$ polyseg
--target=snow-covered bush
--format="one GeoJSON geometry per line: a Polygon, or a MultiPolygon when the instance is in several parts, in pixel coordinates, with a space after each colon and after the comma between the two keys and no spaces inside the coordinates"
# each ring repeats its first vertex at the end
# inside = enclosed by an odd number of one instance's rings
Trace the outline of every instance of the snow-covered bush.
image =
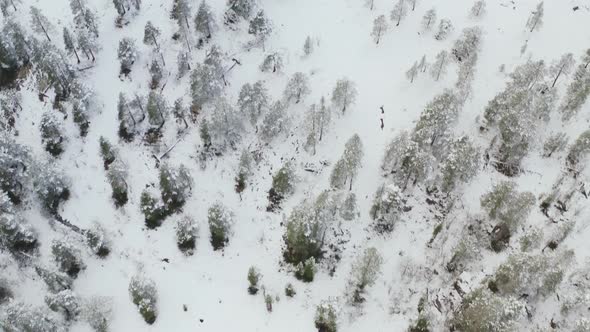
{"type": "Polygon", "coordinates": [[[104,228],[98,223],[94,223],[91,228],[87,229],[84,233],[86,240],[87,244],[95,255],[102,258],[107,256],[110,252],[110,243],[106,237],[106,232],[104,228]]]}
{"type": "Polygon", "coordinates": [[[313,282],[317,268],[316,267],[315,258],[311,257],[303,262],[299,262],[296,267],[295,276],[298,279],[305,282],[313,282]]]}
{"type": "Polygon", "coordinates": [[[253,162],[251,154],[248,150],[243,150],[240,157],[238,168],[238,172],[235,180],[236,182],[235,187],[235,191],[240,194],[246,187],[246,183],[248,179],[252,174],[252,164],[253,162]]]}
{"type": "Polygon", "coordinates": [[[198,237],[199,230],[198,226],[194,220],[191,216],[185,215],[179,219],[176,229],[176,239],[177,245],[181,252],[189,256],[193,254],[196,246],[196,242],[198,237]]]}
{"type": "Polygon", "coordinates": [[[145,223],[148,228],[153,229],[158,227],[162,224],[164,220],[169,214],[166,208],[151,191],[146,189],[142,193],[140,199],[140,208],[145,218],[145,223]]]}
{"type": "Polygon", "coordinates": [[[280,205],[283,199],[289,196],[294,192],[295,188],[296,176],[293,164],[291,162],[287,162],[275,173],[273,177],[272,186],[268,193],[269,204],[266,211],[274,211],[280,208],[280,205]]]}
{"type": "Polygon", "coordinates": [[[126,37],[121,39],[119,43],[118,50],[118,58],[120,61],[121,67],[120,72],[126,76],[131,72],[131,68],[137,59],[138,55],[137,48],[135,44],[135,40],[126,37]]]}
{"type": "Polygon", "coordinates": [[[570,148],[567,156],[568,166],[573,169],[576,169],[585,156],[590,152],[590,130],[586,130],[578,136],[578,138],[574,142],[570,148]]]}
{"type": "Polygon", "coordinates": [[[52,311],[61,313],[64,317],[66,321],[77,320],[81,312],[81,306],[79,297],[75,293],[70,290],[64,290],[58,293],[51,294],[45,295],[45,302],[52,311]]]}
{"type": "Polygon", "coordinates": [[[276,52],[274,53],[270,53],[265,56],[263,61],[260,66],[260,70],[263,72],[273,72],[271,73],[281,72],[283,68],[283,57],[280,53],[276,52]]]}
{"type": "Polygon", "coordinates": [[[51,111],[48,111],[43,114],[40,124],[40,133],[41,131],[42,142],[45,146],[45,150],[55,157],[58,157],[64,150],[63,144],[65,140],[64,135],[64,129],[62,121],[51,111]]]}
{"type": "Polygon", "coordinates": [[[52,315],[48,313],[46,309],[40,307],[36,307],[20,302],[12,301],[2,308],[4,313],[0,318],[0,326],[8,332],[19,332],[23,331],[30,332],[63,332],[67,330],[62,327],[59,321],[52,315]]]}
{"type": "Polygon", "coordinates": [[[245,83],[242,87],[240,91],[237,103],[238,107],[243,114],[248,116],[251,124],[255,125],[260,117],[267,109],[269,105],[269,98],[268,91],[264,85],[264,81],[258,81],[253,84],[245,83]]]}
{"type": "Polygon", "coordinates": [[[67,290],[72,288],[73,280],[66,274],[60,271],[47,269],[40,266],[35,266],[35,270],[39,277],[44,281],[48,288],[51,292],[56,293],[67,290]]]}
{"type": "Polygon", "coordinates": [[[511,233],[515,231],[520,224],[524,223],[536,200],[534,195],[529,192],[518,192],[516,183],[508,181],[502,181],[493,186],[492,190],[481,197],[480,202],[481,206],[487,213],[490,218],[505,224],[511,233]]]}
{"type": "Polygon", "coordinates": [[[543,145],[543,157],[549,158],[554,153],[563,151],[567,145],[568,141],[567,137],[565,133],[557,133],[549,136],[545,141],[543,145]]]}
{"type": "Polygon", "coordinates": [[[82,260],[80,250],[73,245],[70,241],[66,241],[54,240],[51,246],[51,250],[53,258],[57,264],[59,270],[65,273],[72,278],[76,278],[80,272],[86,268],[86,266],[82,260]]]}
{"type": "Polygon", "coordinates": [[[215,250],[223,249],[228,243],[234,221],[234,217],[233,213],[220,203],[216,203],[208,209],[208,221],[210,233],[210,241],[213,248],[215,250]]]}
{"type": "Polygon", "coordinates": [[[92,327],[94,331],[99,332],[109,332],[109,323],[112,316],[112,301],[110,298],[98,296],[99,297],[91,297],[85,301],[82,310],[82,318],[92,327]]]}
{"type": "Polygon", "coordinates": [[[59,170],[49,165],[45,165],[38,172],[34,181],[34,189],[44,209],[52,215],[58,214],[58,210],[61,203],[67,201],[70,196],[70,180],[59,170]]]}
{"type": "Polygon", "coordinates": [[[12,137],[6,134],[0,134],[0,189],[5,192],[12,203],[18,205],[22,202],[26,194],[26,190],[30,185],[31,179],[30,172],[33,161],[29,149],[21,144],[16,143],[12,137]]]}
{"type": "Polygon", "coordinates": [[[386,186],[384,185],[376,192],[370,212],[371,217],[375,222],[374,227],[379,233],[392,231],[397,221],[398,221],[405,206],[405,199],[400,188],[393,184],[391,184],[386,186]]]}
{"type": "Polygon", "coordinates": [[[342,219],[349,221],[355,219],[358,213],[357,208],[357,201],[356,194],[354,193],[349,193],[343,201],[339,209],[339,214],[342,219]]]}
{"type": "Polygon", "coordinates": [[[118,160],[110,166],[107,172],[107,179],[111,187],[112,191],[111,196],[113,200],[116,207],[121,207],[125,205],[128,201],[128,186],[126,181],[127,175],[127,168],[122,161],[118,160]]]}
{"type": "Polygon", "coordinates": [[[253,295],[257,294],[257,293],[259,289],[259,282],[262,276],[261,275],[259,271],[256,267],[253,266],[249,268],[247,278],[249,284],[248,289],[249,294],[253,295]]]}
{"type": "Polygon", "coordinates": [[[494,294],[486,288],[479,288],[472,291],[464,297],[461,305],[450,320],[450,324],[457,330],[463,332],[508,332],[513,330],[515,321],[524,314],[524,304],[512,297],[501,297],[494,294]]]}
{"type": "Polygon", "coordinates": [[[8,250],[14,252],[30,253],[36,249],[39,245],[37,233],[35,231],[14,209],[13,205],[9,198],[4,192],[0,191],[0,247],[8,250]]]}
{"type": "Polygon", "coordinates": [[[157,317],[157,291],[155,283],[153,280],[149,279],[142,275],[136,275],[131,278],[129,285],[129,291],[132,301],[137,307],[139,312],[145,321],[150,325],[154,323],[157,317]]]}
{"type": "Polygon", "coordinates": [[[352,303],[357,304],[362,304],[365,300],[365,296],[366,288],[372,286],[376,281],[380,273],[383,262],[383,258],[373,246],[364,250],[363,254],[357,257],[352,266],[350,284],[352,287],[352,293],[350,294],[352,303]]]}
{"type": "Polygon", "coordinates": [[[318,305],[316,309],[315,320],[315,326],[318,330],[318,332],[337,332],[337,313],[335,307],[331,303],[325,302],[318,305]]]}
{"type": "Polygon", "coordinates": [[[165,164],[161,166],[159,178],[160,184],[161,196],[168,213],[174,213],[180,211],[191,194],[192,179],[188,170],[184,165],[180,165],[179,167],[175,168],[165,164]]]}

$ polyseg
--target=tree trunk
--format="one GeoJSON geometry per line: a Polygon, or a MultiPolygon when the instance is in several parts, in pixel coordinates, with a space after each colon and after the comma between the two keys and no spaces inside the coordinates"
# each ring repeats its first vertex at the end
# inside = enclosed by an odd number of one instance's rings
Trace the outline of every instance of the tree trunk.
{"type": "Polygon", "coordinates": [[[92,62],[95,62],[95,57],[91,49],[88,49],[88,50],[92,57],[92,62]]]}
{"type": "Polygon", "coordinates": [[[437,75],[436,81],[438,81],[440,77],[443,65],[444,65],[445,57],[444,56],[442,60],[441,61],[441,62],[437,75]]]}
{"type": "Polygon", "coordinates": [[[552,87],[554,87],[555,86],[558,79],[562,73],[563,70],[563,66],[562,66],[556,76],[553,82],[552,87]]]}
{"type": "Polygon", "coordinates": [[[13,0],[11,0],[11,3],[15,11],[17,11],[17,6],[16,8],[15,4],[13,0]]]}
{"type": "Polygon", "coordinates": [[[76,50],[74,46],[73,51],[77,59],[77,63],[80,64],[80,62],[81,62],[76,50]]]}
{"type": "Polygon", "coordinates": [[[44,33],[49,42],[51,42],[51,40],[47,32],[47,31],[43,25],[37,15],[36,17],[37,21],[39,25],[44,33]]]}

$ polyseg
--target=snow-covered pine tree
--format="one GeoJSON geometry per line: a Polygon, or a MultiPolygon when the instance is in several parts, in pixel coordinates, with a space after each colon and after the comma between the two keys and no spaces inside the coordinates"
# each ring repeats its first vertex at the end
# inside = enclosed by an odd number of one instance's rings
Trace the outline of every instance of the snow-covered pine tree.
{"type": "Polygon", "coordinates": [[[392,21],[396,23],[396,26],[399,26],[401,22],[405,17],[407,14],[408,10],[406,2],[406,0],[398,0],[394,6],[393,10],[391,12],[390,17],[392,21]]]}
{"type": "Polygon", "coordinates": [[[532,32],[535,30],[539,30],[541,27],[543,23],[544,11],[544,2],[542,1],[537,4],[536,8],[531,14],[526,24],[526,28],[531,30],[529,31],[532,32]]]}
{"type": "Polygon", "coordinates": [[[63,136],[64,132],[64,128],[63,121],[59,117],[55,115],[53,111],[48,111],[42,114],[42,118],[40,123],[40,127],[42,142],[45,146],[45,150],[51,154],[52,156],[57,157],[65,150],[63,145],[66,140],[67,139],[63,136]]]}
{"type": "Polygon", "coordinates": [[[160,168],[159,180],[162,200],[169,214],[170,213],[174,213],[179,211],[185,204],[191,193],[193,182],[192,184],[192,179],[188,170],[183,164],[178,167],[172,167],[168,164],[164,164],[160,168]]]}
{"type": "Polygon", "coordinates": [[[572,80],[567,89],[567,91],[563,101],[560,107],[560,111],[562,112],[562,120],[567,121],[577,114],[581,107],[586,101],[590,93],[590,48],[585,53],[581,60],[581,64],[577,67],[572,80]]]}
{"type": "Polygon", "coordinates": [[[310,93],[311,91],[309,87],[309,81],[307,77],[304,73],[300,72],[296,72],[289,80],[286,85],[284,93],[284,99],[288,102],[295,100],[296,105],[298,103],[310,93]]]}
{"type": "Polygon", "coordinates": [[[416,60],[414,63],[406,73],[405,73],[408,80],[410,80],[410,83],[414,83],[413,82],[415,78],[418,73],[418,63],[416,60]]]}
{"type": "Polygon", "coordinates": [[[66,330],[55,316],[51,315],[46,308],[36,307],[16,301],[10,301],[3,309],[4,314],[0,318],[0,324],[7,332],[18,331],[47,331],[64,332],[66,330]]]}
{"type": "Polygon", "coordinates": [[[135,40],[128,37],[124,37],[126,38],[121,39],[119,43],[118,50],[118,58],[121,64],[121,73],[128,76],[131,71],[131,67],[135,62],[137,60],[138,56],[137,48],[135,44],[135,40]]]}
{"type": "Polygon", "coordinates": [[[448,152],[443,158],[439,167],[441,174],[441,189],[445,192],[451,192],[459,182],[467,182],[476,175],[479,169],[480,159],[480,155],[479,150],[468,136],[462,136],[451,141],[449,145],[448,152]]]}
{"type": "Polygon", "coordinates": [[[252,167],[253,159],[250,152],[247,150],[243,150],[240,156],[237,175],[236,180],[235,189],[237,193],[241,193],[246,187],[246,183],[248,179],[252,174],[252,167]]]}
{"type": "Polygon", "coordinates": [[[31,25],[34,31],[40,34],[42,33],[46,37],[49,42],[51,42],[51,37],[50,39],[49,33],[53,28],[53,26],[47,17],[43,15],[40,9],[34,6],[31,6],[30,9],[31,21],[31,25]]]}
{"type": "Polygon", "coordinates": [[[305,116],[304,123],[306,138],[304,149],[314,155],[315,155],[317,143],[321,141],[326,130],[331,120],[331,110],[327,107],[326,107],[324,98],[322,96],[319,107],[315,104],[311,105],[305,116]]]}
{"type": "Polygon", "coordinates": [[[131,278],[129,285],[129,291],[132,301],[137,307],[139,312],[147,324],[151,325],[156,321],[158,313],[157,306],[157,291],[155,282],[142,274],[137,274],[131,278]]]}
{"type": "Polygon", "coordinates": [[[240,110],[243,114],[247,115],[252,125],[255,125],[262,114],[268,109],[269,103],[269,97],[267,88],[265,86],[263,81],[258,81],[253,84],[245,83],[242,87],[240,91],[237,103],[240,110]]]}
{"type": "Polygon", "coordinates": [[[158,39],[160,37],[161,33],[160,29],[155,26],[151,21],[147,21],[147,22],[144,28],[144,32],[143,43],[147,45],[153,45],[157,47],[155,48],[159,48],[158,39]]]}
{"type": "Polygon", "coordinates": [[[34,228],[28,224],[15,208],[8,196],[2,191],[0,191],[0,248],[16,254],[18,253],[31,254],[34,252],[39,245],[38,236],[34,228]]]}
{"type": "Polygon", "coordinates": [[[81,306],[80,299],[77,294],[70,290],[64,290],[60,292],[53,294],[49,294],[45,296],[45,302],[50,309],[55,312],[58,312],[63,315],[66,321],[77,320],[81,313],[81,306]]]}
{"type": "Polygon", "coordinates": [[[369,247],[364,250],[362,254],[358,256],[352,265],[351,270],[350,284],[352,293],[350,295],[352,304],[359,305],[365,301],[365,295],[366,289],[374,284],[379,276],[383,262],[383,259],[375,247],[369,247]]]}
{"type": "Polygon", "coordinates": [[[486,4],[485,0],[476,0],[470,10],[470,15],[473,17],[480,17],[486,14],[486,4]]]}
{"type": "Polygon", "coordinates": [[[210,241],[214,250],[219,250],[224,248],[229,242],[229,238],[232,232],[234,221],[234,214],[226,207],[218,201],[210,207],[208,211],[208,222],[210,233],[210,241]]]}
{"type": "Polygon", "coordinates": [[[215,102],[209,125],[209,132],[216,145],[220,147],[228,147],[235,149],[241,138],[244,132],[244,127],[241,114],[224,98],[220,98],[215,102]]]}
{"type": "Polygon", "coordinates": [[[287,111],[286,106],[283,102],[279,101],[275,101],[270,107],[263,119],[259,134],[261,139],[266,142],[270,142],[275,139],[281,134],[287,134],[288,125],[290,121],[287,111]]]}
{"type": "Polygon", "coordinates": [[[180,251],[189,256],[193,255],[194,251],[196,247],[196,243],[198,236],[199,232],[199,228],[193,217],[188,215],[185,215],[179,219],[176,228],[176,239],[177,245],[180,251]]]}
{"type": "Polygon", "coordinates": [[[263,10],[260,10],[252,20],[250,21],[249,26],[248,33],[253,35],[257,38],[257,43],[261,43],[264,50],[264,43],[272,31],[272,24],[270,20],[266,16],[263,10]]]}
{"type": "Polygon", "coordinates": [[[98,296],[94,296],[84,301],[84,305],[82,309],[82,316],[85,321],[93,328],[95,332],[104,332],[109,330],[110,321],[113,315],[113,309],[112,300],[107,297],[98,296]]]}
{"type": "Polygon", "coordinates": [[[352,190],[352,183],[358,172],[358,170],[361,165],[363,154],[363,146],[360,138],[356,133],[346,142],[344,152],[341,158],[334,166],[330,179],[330,186],[337,189],[344,189],[347,183],[349,183],[349,190],[352,190]]]}
{"type": "Polygon", "coordinates": [[[570,74],[575,62],[574,58],[572,53],[566,53],[557,61],[553,63],[549,69],[549,73],[554,77],[551,87],[554,87],[561,76],[566,76],[570,74]]]}
{"type": "Polygon", "coordinates": [[[274,211],[280,208],[280,205],[283,199],[293,194],[295,190],[295,186],[297,178],[295,171],[294,166],[291,162],[287,162],[273,175],[272,186],[268,193],[269,205],[267,208],[267,211],[274,211]]]}
{"type": "Polygon", "coordinates": [[[0,136],[0,189],[7,195],[11,202],[15,205],[21,204],[27,195],[27,191],[32,181],[31,175],[33,160],[29,148],[18,143],[11,136],[3,132],[0,136]]]}
{"type": "Polygon", "coordinates": [[[70,277],[75,279],[81,271],[86,269],[86,266],[81,257],[81,251],[75,247],[72,240],[65,239],[63,240],[54,240],[51,245],[51,251],[53,258],[57,265],[60,271],[64,272],[70,277]]]}
{"type": "Polygon", "coordinates": [[[574,142],[569,149],[567,157],[567,162],[568,166],[572,171],[577,172],[581,167],[580,163],[583,159],[590,151],[590,130],[585,130],[587,131],[582,132],[574,142]]]}
{"type": "Polygon", "coordinates": [[[227,9],[224,16],[225,22],[226,24],[231,25],[237,23],[240,19],[249,20],[254,12],[255,8],[255,0],[227,0],[227,9]]]}
{"type": "Polygon", "coordinates": [[[194,22],[196,31],[209,40],[211,38],[213,33],[216,28],[215,18],[208,3],[204,0],[200,4],[198,8],[197,13],[195,16],[194,22]]]}
{"type": "Polygon", "coordinates": [[[357,91],[354,82],[353,82],[346,78],[344,78],[337,81],[335,86],[333,90],[331,100],[333,105],[338,109],[342,109],[342,113],[345,113],[346,109],[355,102],[357,95],[357,91]]]}
{"type": "Polygon", "coordinates": [[[430,73],[433,78],[436,82],[437,81],[443,76],[446,74],[448,63],[448,54],[446,50],[442,50],[436,55],[435,60],[435,61],[431,66],[430,73]]]}
{"type": "Polygon", "coordinates": [[[193,102],[193,106],[197,109],[202,109],[203,105],[217,98],[221,93],[224,85],[223,84],[222,78],[219,74],[218,68],[212,65],[206,64],[198,64],[191,74],[191,90],[193,102]]]}
{"type": "Polygon", "coordinates": [[[274,52],[267,55],[265,57],[261,65],[260,66],[260,70],[263,72],[273,72],[271,73],[281,72],[281,71],[283,67],[283,59],[282,55],[278,52],[274,52]]]}
{"type": "Polygon", "coordinates": [[[390,184],[388,185],[383,185],[376,191],[372,206],[371,205],[370,216],[375,221],[373,228],[379,233],[389,233],[394,230],[395,224],[399,221],[402,212],[405,206],[405,199],[403,196],[402,191],[396,184],[390,184]]]}
{"type": "Polygon", "coordinates": [[[382,36],[387,32],[389,26],[386,18],[385,15],[380,15],[374,20],[371,35],[376,44],[379,44],[380,41],[382,36]]]}
{"type": "Polygon", "coordinates": [[[437,18],[437,14],[435,9],[433,8],[426,11],[422,19],[422,23],[421,23],[423,31],[427,31],[431,30],[435,23],[437,18]]]}
{"type": "Polygon", "coordinates": [[[445,40],[448,36],[453,30],[454,28],[450,19],[445,18],[440,20],[438,30],[434,37],[437,40],[445,40]]]}

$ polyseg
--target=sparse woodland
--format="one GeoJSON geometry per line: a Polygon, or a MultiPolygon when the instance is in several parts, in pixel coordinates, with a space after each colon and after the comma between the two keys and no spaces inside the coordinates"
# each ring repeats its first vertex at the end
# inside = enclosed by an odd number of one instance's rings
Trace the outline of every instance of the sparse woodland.
{"type": "Polygon", "coordinates": [[[429,332],[590,331],[590,252],[586,243],[590,235],[590,8],[581,4],[524,0],[503,3],[490,1],[372,0],[338,1],[190,0],[0,0],[0,330],[9,332],[116,331],[394,331],[429,332]]]}

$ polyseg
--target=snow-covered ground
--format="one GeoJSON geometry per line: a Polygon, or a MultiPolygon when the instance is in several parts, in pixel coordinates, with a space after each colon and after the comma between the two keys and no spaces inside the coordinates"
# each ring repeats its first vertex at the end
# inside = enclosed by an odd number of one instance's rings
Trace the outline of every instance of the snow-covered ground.
{"type": "MultiPolygon", "coordinates": [[[[224,94],[235,104],[242,84],[264,79],[273,100],[280,98],[287,81],[295,71],[309,75],[311,94],[288,110],[292,118],[289,137],[277,139],[263,150],[263,161],[257,165],[253,179],[241,197],[233,191],[240,151],[231,151],[209,162],[205,170],[200,167],[196,156],[200,143],[197,123],[179,139],[171,120],[159,147],[148,146],[139,140],[118,145],[120,155],[129,169],[129,203],[120,210],[114,207],[99,150],[99,136],[118,142],[117,100],[119,92],[147,94],[152,47],[142,44],[145,22],[152,21],[162,30],[161,45],[167,65],[163,94],[170,104],[179,97],[191,104],[189,75],[176,81],[176,55],[185,45],[170,38],[178,27],[169,17],[171,0],[144,0],[141,10],[122,28],[115,27],[116,12],[110,0],[88,0],[88,5],[97,11],[100,21],[100,51],[94,64],[83,59],[79,67],[94,66],[80,73],[97,94],[98,112],[92,116],[88,137],[81,138],[70,116],[66,121],[67,140],[65,153],[54,161],[65,169],[72,182],[72,198],[63,206],[62,217],[85,229],[97,221],[108,231],[113,253],[102,260],[85,251],[84,260],[88,266],[75,281],[74,291],[82,297],[97,295],[112,297],[114,310],[110,331],[312,331],[316,306],[325,299],[339,303],[339,331],[402,331],[417,317],[416,306],[424,290],[450,289],[456,277],[444,270],[466,216],[481,213],[479,197],[505,177],[490,167],[483,170],[468,184],[460,187],[462,208],[451,215],[461,227],[452,224],[432,246],[426,245],[438,223],[421,187],[410,189],[412,211],[405,213],[392,234],[381,236],[371,231],[369,212],[375,192],[384,182],[380,165],[386,144],[402,129],[410,129],[432,97],[454,86],[457,77],[454,63],[445,77],[436,83],[428,74],[420,74],[412,84],[404,73],[424,55],[430,62],[441,49],[449,50],[464,28],[480,25],[483,35],[471,93],[461,112],[455,131],[471,135],[484,150],[488,139],[479,133],[479,120],[489,100],[502,90],[512,69],[530,59],[552,62],[569,51],[577,58],[590,46],[590,6],[586,1],[546,0],[543,28],[531,33],[524,26],[537,0],[489,0],[484,17],[469,17],[472,0],[421,0],[397,28],[393,22],[377,46],[370,36],[374,19],[382,13],[389,17],[393,1],[375,0],[375,9],[370,11],[361,0],[260,0],[259,5],[274,23],[273,33],[265,44],[266,51],[281,51],[286,61],[281,74],[262,73],[258,68],[266,52],[259,48],[244,51],[244,44],[251,39],[245,23],[233,32],[221,23],[226,1],[210,0],[220,27],[210,44],[217,43],[228,56],[241,62],[230,72],[224,94]],[[340,158],[346,141],[356,132],[364,144],[364,159],[353,189],[357,196],[360,217],[340,224],[348,240],[343,246],[343,255],[333,275],[320,268],[313,283],[298,282],[282,261],[284,222],[293,207],[306,197],[314,197],[328,188],[331,166],[321,167],[323,160],[332,166],[340,158]],[[138,203],[144,186],[158,182],[158,171],[152,154],[160,155],[179,140],[175,148],[164,158],[169,164],[187,166],[193,179],[192,194],[182,212],[198,220],[200,236],[195,255],[186,257],[176,247],[175,224],[181,215],[170,216],[157,230],[147,230],[138,203]],[[324,95],[328,99],[337,80],[346,77],[354,82],[359,93],[355,104],[342,115],[338,111],[314,157],[302,150],[304,112],[324,95]],[[385,259],[380,275],[360,310],[347,305],[345,298],[352,260],[368,246],[374,246],[385,259]],[[153,325],[146,325],[129,296],[128,280],[140,270],[157,283],[159,317],[153,325]],[[294,158],[300,179],[295,192],[277,213],[266,212],[267,196],[273,176],[284,160],[294,158]],[[235,212],[236,222],[229,244],[223,251],[213,251],[208,238],[207,209],[218,200],[235,212]],[[118,42],[123,37],[135,38],[141,54],[128,79],[119,79],[118,42]],[[422,33],[421,22],[424,11],[435,7],[439,18],[451,19],[455,30],[443,41],[434,40],[432,31],[422,33]],[[268,313],[262,295],[248,295],[246,275],[251,265],[259,267],[266,293],[280,298],[268,313]],[[313,54],[304,58],[302,45],[308,35],[315,41],[313,54]],[[404,274],[409,265],[436,270],[435,275],[418,271],[409,277],[404,274]],[[284,287],[290,281],[298,292],[294,298],[284,296],[284,287]],[[313,163],[322,169],[318,174],[303,171],[304,163],[313,163]]],[[[575,120],[564,124],[553,120],[538,131],[537,144],[522,164],[527,171],[515,178],[520,190],[530,190],[537,198],[550,190],[563,171],[565,154],[549,159],[540,158],[540,150],[545,137],[552,131],[564,131],[572,142],[580,132],[589,128],[590,104],[586,103],[575,120]]],[[[40,102],[33,82],[23,87],[23,109],[17,121],[18,141],[31,147],[38,158],[49,158],[43,148],[38,128],[42,111],[51,109],[51,101],[40,102]]],[[[54,42],[62,48],[61,30],[73,22],[68,0],[24,0],[16,16],[27,26],[29,5],[38,6],[55,25],[54,42]]],[[[46,288],[31,268],[11,269],[6,277],[15,285],[15,299],[43,306],[46,288]]],[[[51,264],[50,240],[67,236],[71,242],[82,242],[76,235],[58,225],[51,225],[35,206],[24,214],[41,235],[41,261],[51,264]]],[[[579,210],[577,227],[561,246],[575,250],[579,265],[590,259],[587,201],[580,201],[574,209],[579,210]]],[[[499,254],[487,250],[461,279],[475,282],[490,274],[516,247],[499,254]]],[[[540,303],[532,323],[548,329],[555,304],[546,299],[540,303]]],[[[549,235],[554,227],[535,207],[527,224],[542,226],[549,235]]],[[[240,147],[256,148],[259,143],[252,127],[240,147]]],[[[203,60],[206,48],[193,50],[193,65],[203,60]]],[[[74,323],[71,331],[91,331],[84,322],[74,323]]],[[[562,96],[570,78],[558,82],[562,96]]],[[[443,316],[434,331],[442,330],[443,316]]],[[[191,0],[194,14],[199,3],[191,0]]]]}

